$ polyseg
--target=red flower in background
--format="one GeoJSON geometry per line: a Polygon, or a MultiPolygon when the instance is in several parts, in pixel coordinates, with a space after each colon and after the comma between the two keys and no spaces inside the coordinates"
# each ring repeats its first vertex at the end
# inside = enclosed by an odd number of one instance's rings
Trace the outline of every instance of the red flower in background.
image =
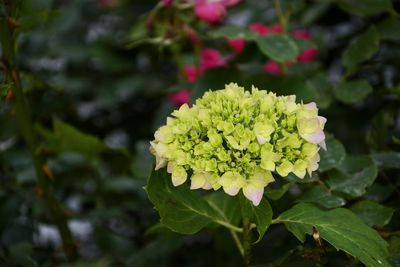
{"type": "Polygon", "coordinates": [[[282,33],[283,31],[281,25],[277,24],[276,24],[272,26],[270,30],[272,33],[282,33]]]}
{"type": "Polygon", "coordinates": [[[167,7],[168,7],[172,6],[173,2],[173,0],[161,0],[162,4],[167,7]]]}
{"type": "Polygon", "coordinates": [[[282,75],[282,72],[279,63],[275,61],[271,60],[264,64],[263,67],[263,71],[270,74],[277,75],[282,75]]]}
{"type": "Polygon", "coordinates": [[[305,63],[313,61],[315,59],[319,52],[317,48],[308,48],[301,52],[297,57],[297,62],[300,62],[305,63]]]}
{"type": "Polygon", "coordinates": [[[211,48],[207,48],[202,51],[200,58],[200,69],[201,73],[203,73],[209,69],[222,67],[226,66],[226,62],[225,61],[218,50],[211,48]]]}
{"type": "Polygon", "coordinates": [[[206,0],[196,0],[195,5],[195,10],[194,10],[197,17],[202,20],[211,23],[216,23],[221,22],[224,17],[226,16],[227,12],[225,6],[222,1],[218,1],[210,2],[206,0]]]}
{"type": "Polygon", "coordinates": [[[252,33],[253,32],[257,33],[261,35],[265,35],[269,33],[270,33],[270,31],[268,27],[261,23],[253,23],[249,25],[249,29],[252,33]]]}
{"type": "Polygon", "coordinates": [[[253,32],[257,33],[263,36],[268,34],[277,33],[281,33],[283,32],[282,27],[278,24],[276,24],[271,27],[269,27],[261,23],[253,23],[249,25],[249,28],[252,33],[253,32]]]}
{"type": "Polygon", "coordinates": [[[298,39],[309,40],[311,39],[311,35],[308,31],[302,30],[296,30],[292,32],[292,35],[293,37],[298,39]]]}
{"type": "Polygon", "coordinates": [[[184,73],[183,71],[184,77],[185,77],[187,81],[191,82],[195,82],[197,80],[199,73],[198,69],[193,65],[188,65],[184,67],[184,73]]]}
{"type": "Polygon", "coordinates": [[[190,91],[186,89],[184,89],[180,91],[175,93],[170,93],[169,95],[169,99],[172,105],[176,106],[174,107],[179,107],[184,104],[189,102],[190,98],[190,91]]]}
{"type": "Polygon", "coordinates": [[[227,41],[227,42],[230,47],[232,47],[236,54],[239,54],[243,52],[245,45],[245,40],[243,39],[231,39],[227,41]]]}

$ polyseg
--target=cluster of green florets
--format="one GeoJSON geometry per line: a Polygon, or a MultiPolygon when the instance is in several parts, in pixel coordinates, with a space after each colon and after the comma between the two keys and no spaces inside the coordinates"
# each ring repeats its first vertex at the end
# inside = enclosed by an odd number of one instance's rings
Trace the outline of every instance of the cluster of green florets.
{"type": "Polygon", "coordinates": [[[155,134],[155,140],[151,142],[151,151],[156,157],[156,170],[167,165],[167,170],[171,175],[173,184],[177,186],[183,183],[190,177],[192,190],[200,188],[218,190],[221,186],[228,195],[235,195],[242,189],[245,196],[257,206],[260,202],[266,185],[274,180],[271,172],[275,171],[284,178],[291,172],[300,178],[304,177],[307,171],[310,174],[318,168],[319,156],[318,151],[320,146],[325,147],[323,130],[326,119],[318,115],[318,110],[315,103],[305,104],[295,102],[295,96],[277,96],[273,93],[258,89],[253,87],[250,93],[236,84],[231,83],[222,90],[208,92],[191,107],[185,104],[172,113],[172,117],[168,117],[166,125],[159,128],[155,134]]]}

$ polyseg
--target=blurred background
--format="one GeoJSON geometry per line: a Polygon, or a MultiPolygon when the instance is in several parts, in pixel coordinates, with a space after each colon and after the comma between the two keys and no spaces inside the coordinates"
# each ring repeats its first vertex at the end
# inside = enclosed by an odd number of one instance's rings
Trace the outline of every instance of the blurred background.
{"type": "MultiPolygon", "coordinates": [[[[250,89],[251,85],[280,94],[296,94],[298,101],[316,102],[322,115],[328,119],[326,129],[335,139],[333,152],[344,158],[346,153],[371,156],[380,169],[378,175],[366,186],[362,195],[340,194],[328,199],[309,198],[309,201],[328,208],[353,205],[358,201],[375,201],[392,208],[393,217],[379,228],[383,232],[398,233],[386,236],[390,246],[392,264],[400,267],[400,190],[399,157],[400,137],[400,1],[370,0],[366,1],[346,0],[255,0],[197,1],[103,0],[65,1],[59,0],[3,1],[0,9],[2,29],[10,28],[14,41],[15,62],[33,123],[28,130],[38,140],[33,152],[40,161],[40,167],[47,189],[37,182],[36,166],[18,124],[18,99],[12,89],[7,60],[8,56],[3,31],[0,100],[0,266],[207,266],[241,266],[240,256],[226,230],[210,228],[192,236],[178,235],[159,224],[159,217],[143,188],[154,164],[148,147],[155,130],[164,123],[170,113],[184,103],[191,103],[209,89],[222,89],[226,83],[235,82],[250,89]],[[68,257],[58,229],[61,225],[49,207],[49,191],[62,212],[59,219],[67,224],[73,239],[68,257]],[[286,37],[276,42],[258,37],[281,35],[286,37]],[[382,152],[391,153],[389,158],[382,157],[382,152]]],[[[254,265],[260,266],[362,266],[342,253],[329,252],[330,260],[316,256],[312,239],[303,246],[281,226],[273,226],[263,241],[254,247],[254,265]]],[[[302,184],[292,185],[284,197],[271,203],[276,215],[289,207],[314,185],[315,179],[302,184]]]]}

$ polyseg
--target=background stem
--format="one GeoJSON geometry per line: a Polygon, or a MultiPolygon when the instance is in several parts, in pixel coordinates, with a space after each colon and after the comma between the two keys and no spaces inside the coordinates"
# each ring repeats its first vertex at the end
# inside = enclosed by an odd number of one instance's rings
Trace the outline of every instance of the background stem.
{"type": "Polygon", "coordinates": [[[29,106],[24,95],[18,70],[15,63],[15,47],[14,32],[9,26],[8,21],[13,9],[10,1],[4,0],[2,4],[7,12],[7,17],[0,17],[0,39],[2,47],[2,62],[6,78],[13,83],[12,89],[16,99],[15,106],[16,114],[16,118],[23,137],[29,149],[34,165],[39,195],[43,195],[48,211],[53,222],[57,227],[63,242],[63,248],[68,259],[73,262],[77,257],[77,249],[70,230],[67,223],[67,217],[56,197],[51,186],[51,182],[44,174],[42,170],[43,161],[38,152],[38,147],[30,112],[29,106]]]}

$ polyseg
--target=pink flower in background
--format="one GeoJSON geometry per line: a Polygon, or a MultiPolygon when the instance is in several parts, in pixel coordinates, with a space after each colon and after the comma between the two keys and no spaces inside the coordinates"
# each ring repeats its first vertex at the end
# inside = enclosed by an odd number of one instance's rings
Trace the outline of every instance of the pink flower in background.
{"type": "Polygon", "coordinates": [[[184,104],[189,102],[190,96],[190,91],[186,89],[184,89],[175,93],[170,93],[169,95],[169,99],[172,105],[176,106],[174,107],[179,107],[184,104]]]}
{"type": "Polygon", "coordinates": [[[271,27],[269,27],[261,23],[253,23],[249,25],[249,28],[252,33],[253,32],[257,33],[263,36],[264,35],[275,33],[281,33],[283,32],[282,27],[278,24],[276,24],[271,27]]]}
{"type": "Polygon", "coordinates": [[[301,52],[297,57],[297,62],[304,62],[302,63],[310,62],[314,60],[318,54],[318,52],[319,52],[317,48],[308,48],[301,52]]]}
{"type": "Polygon", "coordinates": [[[270,29],[270,32],[273,33],[282,33],[283,31],[281,25],[277,24],[273,25],[270,29]]]}
{"type": "Polygon", "coordinates": [[[195,66],[193,65],[188,65],[184,67],[184,77],[185,77],[187,81],[191,82],[195,82],[197,80],[199,73],[199,72],[195,66]]]}
{"type": "Polygon", "coordinates": [[[211,48],[207,48],[202,51],[200,58],[200,69],[201,73],[203,73],[209,69],[221,67],[226,66],[226,62],[225,61],[218,50],[211,48]]]}
{"type": "Polygon", "coordinates": [[[269,60],[265,65],[264,63],[263,68],[264,72],[275,75],[281,75],[282,73],[279,63],[275,61],[269,60]]]}
{"type": "Polygon", "coordinates": [[[197,17],[202,20],[211,23],[217,23],[221,21],[226,15],[227,14],[225,6],[222,1],[218,1],[210,2],[206,0],[196,0],[195,5],[195,10],[194,10],[197,17]]]}
{"type": "Polygon", "coordinates": [[[297,39],[309,40],[311,39],[311,35],[308,31],[302,30],[296,30],[292,32],[292,36],[297,39]]]}
{"type": "Polygon", "coordinates": [[[243,52],[245,45],[245,40],[243,39],[231,39],[227,41],[227,42],[230,47],[232,47],[236,54],[239,54],[243,52]]]}
{"type": "Polygon", "coordinates": [[[161,1],[165,7],[169,7],[172,6],[173,2],[173,0],[161,0],[161,1]]]}
{"type": "Polygon", "coordinates": [[[265,35],[269,33],[270,33],[270,29],[268,27],[261,23],[253,23],[249,25],[249,28],[252,33],[253,32],[257,33],[261,35],[265,35]]]}

